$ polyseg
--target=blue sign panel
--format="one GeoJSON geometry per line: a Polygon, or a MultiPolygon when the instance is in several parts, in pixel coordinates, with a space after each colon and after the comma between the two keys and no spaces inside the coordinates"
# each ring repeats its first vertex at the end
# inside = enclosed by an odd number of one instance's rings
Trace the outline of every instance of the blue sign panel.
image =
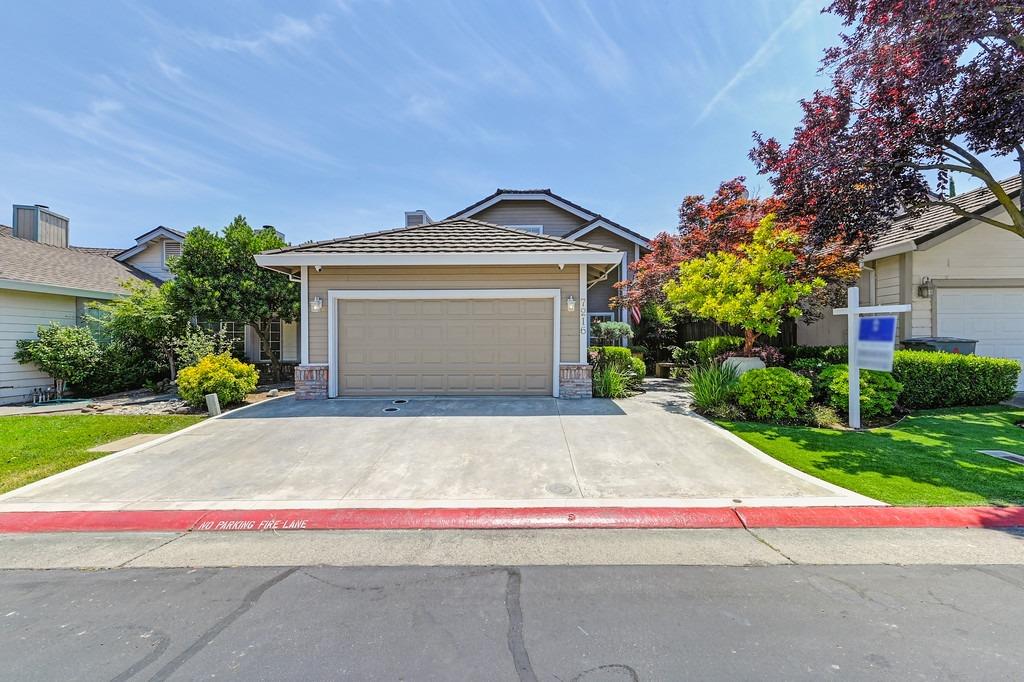
{"type": "Polygon", "coordinates": [[[896,330],[896,318],[892,316],[885,317],[864,317],[859,319],[859,326],[858,341],[865,342],[882,342],[891,344],[895,342],[896,330]]]}

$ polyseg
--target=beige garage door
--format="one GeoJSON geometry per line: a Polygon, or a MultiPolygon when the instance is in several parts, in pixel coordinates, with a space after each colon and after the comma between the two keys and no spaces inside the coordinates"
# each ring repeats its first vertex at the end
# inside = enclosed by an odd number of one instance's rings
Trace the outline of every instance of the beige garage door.
{"type": "Polygon", "coordinates": [[[339,390],[340,395],[521,394],[550,395],[552,391],[553,331],[553,301],[549,299],[462,299],[454,300],[339,300],[338,320],[339,390]]]}

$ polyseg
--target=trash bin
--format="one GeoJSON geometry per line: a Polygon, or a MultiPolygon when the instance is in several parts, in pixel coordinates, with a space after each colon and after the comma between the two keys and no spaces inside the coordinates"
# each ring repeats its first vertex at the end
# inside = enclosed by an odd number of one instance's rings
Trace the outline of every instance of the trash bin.
{"type": "Polygon", "coordinates": [[[938,351],[960,354],[974,354],[977,340],[952,337],[915,337],[903,340],[903,346],[907,349],[913,350],[938,351]]]}

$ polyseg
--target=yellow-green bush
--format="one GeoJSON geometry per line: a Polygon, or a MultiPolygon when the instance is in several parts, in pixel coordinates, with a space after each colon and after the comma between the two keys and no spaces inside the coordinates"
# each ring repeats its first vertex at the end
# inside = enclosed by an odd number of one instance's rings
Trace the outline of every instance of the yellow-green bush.
{"type": "Polygon", "coordinates": [[[241,402],[247,394],[255,389],[258,379],[258,373],[254,365],[242,362],[234,358],[228,352],[217,355],[209,355],[201,359],[196,365],[182,369],[177,376],[179,396],[190,404],[199,407],[204,405],[206,394],[216,393],[221,404],[225,406],[241,402]]]}

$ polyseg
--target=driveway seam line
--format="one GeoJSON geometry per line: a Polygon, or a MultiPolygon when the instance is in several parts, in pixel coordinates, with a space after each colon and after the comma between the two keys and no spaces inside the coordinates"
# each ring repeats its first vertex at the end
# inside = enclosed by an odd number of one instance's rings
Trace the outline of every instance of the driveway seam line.
{"type": "Polygon", "coordinates": [[[753,537],[758,542],[762,544],[778,554],[791,564],[795,566],[799,564],[791,557],[786,554],[749,528],[744,524],[743,529],[753,537]]]}
{"type": "Polygon", "coordinates": [[[561,411],[558,403],[558,399],[555,399],[555,405],[560,427],[567,450],[567,454],[569,455],[570,463],[575,481],[577,490],[581,498],[585,498],[583,489],[575,463],[571,446],[566,433],[561,411]]]}
{"type": "Polygon", "coordinates": [[[137,560],[178,540],[186,535],[191,531],[186,531],[175,534],[175,536],[156,546],[148,548],[136,556],[132,557],[121,563],[116,565],[115,568],[122,568],[131,567],[128,565],[137,560]]]}

